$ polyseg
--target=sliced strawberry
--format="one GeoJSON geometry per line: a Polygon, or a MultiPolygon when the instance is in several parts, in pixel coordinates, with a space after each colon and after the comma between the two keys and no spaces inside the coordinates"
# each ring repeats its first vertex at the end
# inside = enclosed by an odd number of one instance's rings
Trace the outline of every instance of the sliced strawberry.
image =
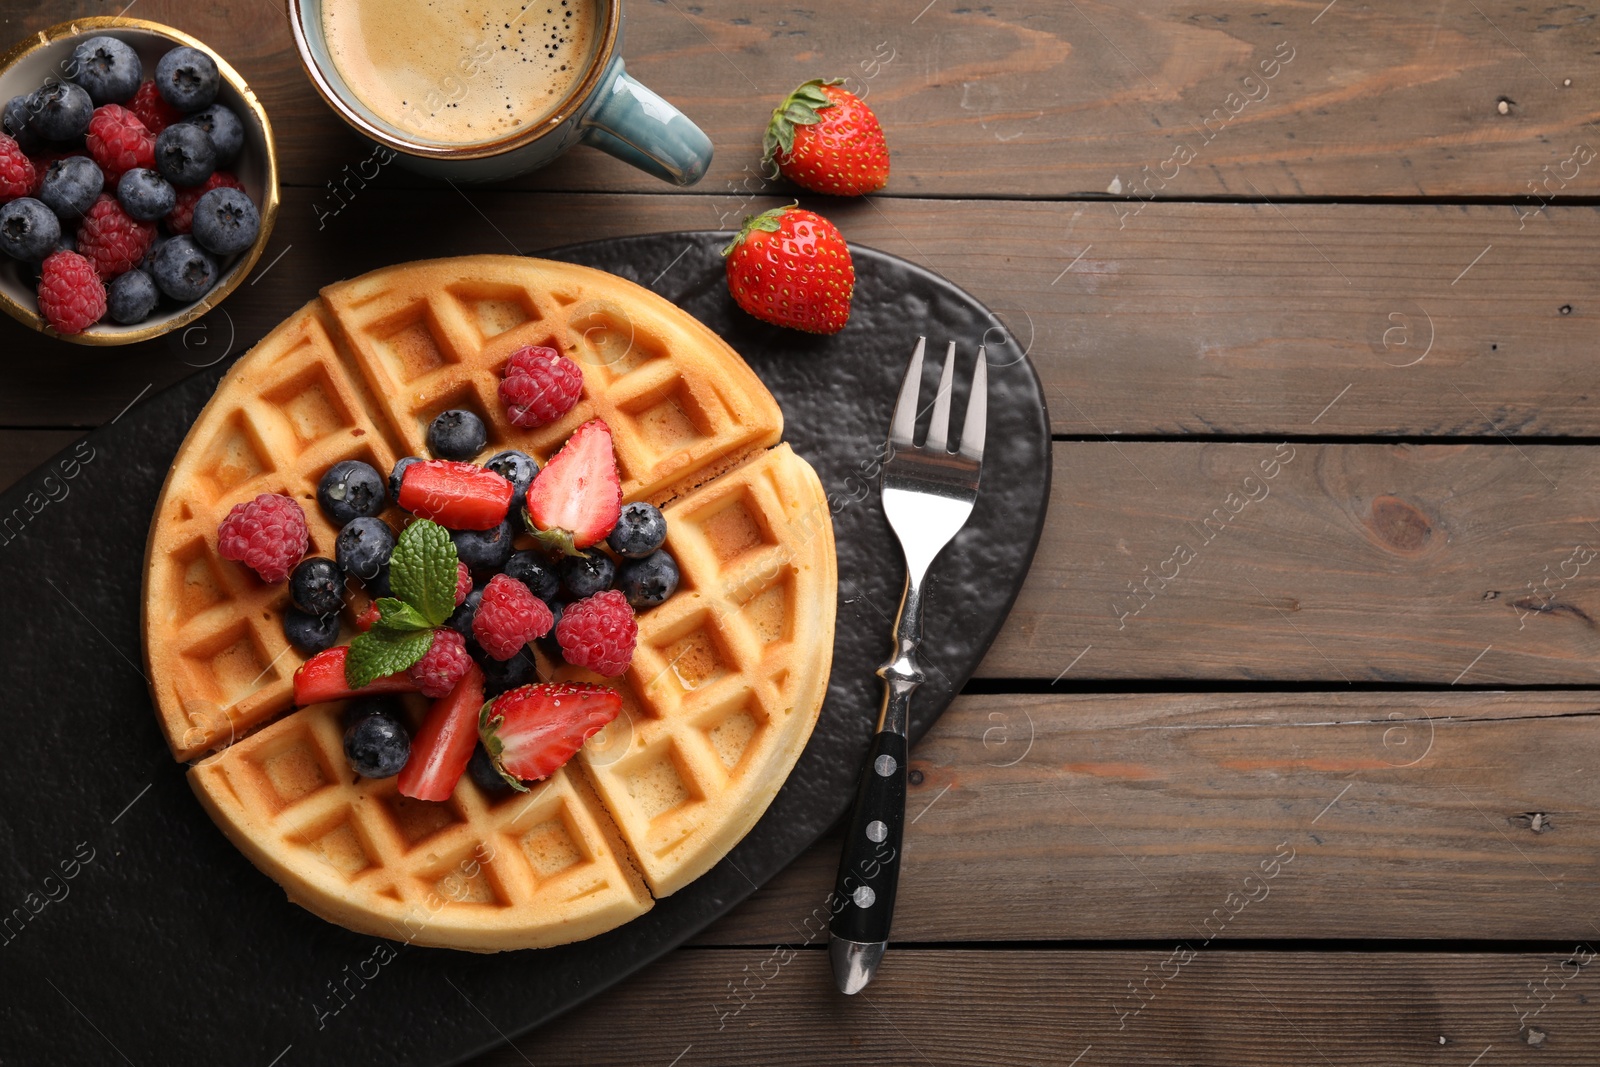
{"type": "Polygon", "coordinates": [[[337,646],[319,653],[308,660],[296,671],[294,678],[295,703],[300,706],[347,698],[358,695],[417,692],[417,686],[404,671],[380,678],[358,690],[351,689],[347,683],[345,669],[349,646],[337,646]]]}
{"type": "Polygon", "coordinates": [[[410,756],[398,779],[398,791],[404,796],[420,800],[441,801],[449,798],[471,759],[477,740],[477,723],[484,700],[484,674],[474,663],[451,692],[433,703],[411,745],[410,756]]]}
{"type": "Polygon", "coordinates": [[[596,419],[579,426],[535,478],[527,493],[527,514],[530,530],[545,549],[572,555],[605,539],[620,517],[622,495],[610,428],[604,421],[596,419]]]}
{"type": "Polygon", "coordinates": [[[358,631],[365,632],[370,631],[380,617],[380,611],[374,601],[356,618],[355,625],[358,631]]]}
{"type": "Polygon", "coordinates": [[[511,785],[525,790],[524,782],[544,779],[569,761],[587,739],[618,716],[623,703],[618,691],[594,684],[544,683],[520,687],[503,694],[483,707],[478,730],[492,762],[511,785]]]}
{"type": "Polygon", "coordinates": [[[397,502],[403,508],[422,518],[430,519],[451,530],[488,530],[505,520],[515,490],[510,481],[498,474],[471,463],[445,460],[428,460],[411,463],[403,473],[397,502]]]}

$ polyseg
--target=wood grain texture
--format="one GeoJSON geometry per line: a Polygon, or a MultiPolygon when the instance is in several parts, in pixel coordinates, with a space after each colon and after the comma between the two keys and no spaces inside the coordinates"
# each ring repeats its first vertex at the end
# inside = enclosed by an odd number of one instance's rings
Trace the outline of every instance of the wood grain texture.
{"type": "MultiPolygon", "coordinates": [[[[1217,944],[1240,938],[1581,939],[1600,937],[1600,788],[1592,771],[1600,704],[1592,693],[1455,692],[989,695],[960,697],[912,752],[904,863],[892,937],[901,942],[1145,939],[1217,944]]],[[[823,944],[840,845],[836,835],[825,840],[695,941],[703,945],[823,944]]]]}
{"type": "Polygon", "coordinates": [[[824,951],[683,950],[536,1033],[513,1043],[497,1038],[492,1020],[484,1020],[484,1041],[500,1043],[474,1067],[525,1067],[526,1063],[698,1067],[794,1064],[908,1065],[1127,1065],[1133,1067],[1262,1067],[1288,1064],[1414,1067],[1542,1064],[1591,1065],[1600,1059],[1600,1014],[1592,1010],[1598,973],[1591,947],[1557,953],[1494,955],[1200,952],[1180,967],[1169,950],[1148,952],[894,950],[869,990],[850,999],[834,992],[824,951]]]}
{"type": "Polygon", "coordinates": [[[1049,515],[1031,573],[1004,628],[979,670],[982,676],[1056,679],[1073,661],[1070,678],[1202,678],[1254,681],[1594,685],[1600,674],[1600,538],[1600,454],[1593,449],[1556,446],[1098,442],[1057,444],[1049,515]]]}
{"type": "MultiPolygon", "coordinates": [[[[1590,367],[1600,307],[1600,275],[1580,268],[1600,242],[1600,208],[1552,208],[1522,228],[1511,206],[1154,204],[1123,220],[1105,203],[883,201],[823,206],[852,241],[895,253],[942,273],[993,308],[1027,349],[1045,384],[1054,430],[1067,435],[1212,434],[1483,436],[1600,435],[1600,417],[1590,367]]],[[[186,330],[111,354],[62,345],[0,320],[0,343],[12,354],[0,400],[0,425],[93,425],[111,418],[147,385],[161,386],[249,346],[327,283],[407,259],[478,252],[530,251],[614,235],[717,227],[719,211],[753,209],[732,197],[559,195],[485,190],[407,193],[355,188],[342,208],[327,194],[290,190],[268,249],[251,280],[222,307],[186,330]]],[[[675,280],[669,275],[656,287],[670,296],[675,280]]]]}
{"type": "MultiPolygon", "coordinates": [[[[628,69],[697,120],[719,149],[702,192],[759,187],[759,145],[769,110],[801,80],[846,75],[881,115],[895,159],[889,195],[1077,196],[1117,190],[1135,197],[1522,195],[1558,171],[1579,142],[1600,148],[1593,124],[1600,112],[1591,82],[1596,8],[1586,2],[1537,9],[1502,0],[1439,8],[1274,2],[1203,7],[1172,1],[1131,7],[1101,0],[1054,6],[1014,0],[974,8],[947,2],[855,5],[843,19],[823,5],[804,8],[770,2],[658,3],[629,5],[628,69]]],[[[143,0],[134,15],[179,26],[221,51],[251,82],[279,129],[285,182],[318,187],[338,175],[327,149],[350,134],[313,92],[294,52],[282,0],[223,5],[143,0]]],[[[523,183],[548,189],[664,191],[659,182],[586,148],[523,183]]],[[[13,3],[8,39],[86,13],[80,2],[49,0],[31,9],[13,3]]],[[[1550,193],[1592,195],[1600,190],[1600,167],[1592,164],[1549,186],[1550,193]]]]}

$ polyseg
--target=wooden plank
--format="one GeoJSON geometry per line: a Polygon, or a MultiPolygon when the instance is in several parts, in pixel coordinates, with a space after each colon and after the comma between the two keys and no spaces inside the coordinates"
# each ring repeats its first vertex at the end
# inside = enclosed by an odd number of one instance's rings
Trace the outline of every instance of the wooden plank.
{"type": "MultiPolygon", "coordinates": [[[[1186,959],[1167,947],[1153,952],[892,950],[871,989],[852,998],[833,992],[825,951],[683,950],[537,1032],[510,1042],[484,1020],[483,1040],[500,1044],[474,1067],[521,1067],[530,1062],[711,1067],[760,1064],[983,1065],[1052,1064],[1061,1067],[1235,1067],[1292,1064],[1488,1067],[1525,1064],[1589,1066],[1600,1060],[1600,1014],[1593,1011],[1597,972],[1593,947],[1575,946],[1555,953],[1495,955],[1202,952],[1186,959]]],[[[469,1013],[473,990],[464,986],[442,1009],[469,1013]]]]}
{"type": "Polygon", "coordinates": [[[983,676],[1055,679],[1072,663],[1071,678],[1174,678],[1255,681],[1594,685],[1600,596],[1600,531],[1589,504],[1600,494],[1600,451],[1588,447],[1491,445],[1205,444],[1194,442],[1058,443],[1050,513],[1031,572],[1006,625],[979,671],[983,676]]]}
{"type": "MultiPolygon", "coordinates": [[[[1593,743],[1600,707],[1593,692],[1497,693],[1449,691],[1189,694],[996,695],[960,697],[913,751],[904,862],[893,937],[906,942],[1126,939],[1222,944],[1235,938],[1590,939],[1600,934],[1600,787],[1593,773],[1593,743]]],[[[823,944],[841,842],[828,838],[696,940],[702,945],[823,944]]]]}
{"type": "MultiPolygon", "coordinates": [[[[1588,382],[1600,291],[1596,272],[1572,269],[1600,243],[1600,208],[1554,208],[1521,231],[1510,207],[1374,205],[1152,205],[1123,225],[1107,204],[888,201],[824,207],[853,241],[896,253],[943,273],[991,306],[1030,353],[1045,383],[1055,432],[1080,436],[1132,434],[1439,435],[1600,435],[1600,411],[1588,382]]],[[[362,189],[333,217],[312,190],[290,190],[268,251],[251,282],[199,324],[116,355],[64,346],[0,322],[9,358],[0,425],[92,425],[111,418],[147,385],[161,386],[247,347],[326,283],[408,258],[490,251],[529,251],[613,235],[714,227],[718,214],[704,197],[552,195],[496,191],[399,193],[362,189]]]]}
{"type": "MultiPolygon", "coordinates": [[[[1592,123],[1600,114],[1590,83],[1595,15],[1583,5],[1536,9],[1501,0],[1436,9],[1270,2],[1205,9],[1172,2],[1131,7],[1100,0],[1057,6],[1010,0],[975,8],[945,3],[854,5],[847,10],[725,0],[700,5],[634,4],[629,9],[628,69],[700,122],[719,149],[702,191],[719,195],[760,187],[759,145],[769,110],[800,80],[845,75],[881,114],[895,158],[890,195],[1077,196],[1119,190],[1126,196],[1357,196],[1593,194],[1600,189],[1600,167],[1575,161],[1576,145],[1600,148],[1592,123]]],[[[350,135],[314,93],[298,62],[281,2],[199,6],[179,0],[142,0],[137,15],[182,27],[225,53],[262,97],[278,129],[286,182],[320,188],[340,172],[329,151],[350,135]]],[[[524,183],[554,189],[664,191],[657,181],[586,148],[524,183]]],[[[82,14],[81,4],[58,0],[32,6],[9,0],[9,38],[82,14]]]]}
{"type": "MultiPolygon", "coordinates": [[[[82,435],[79,431],[39,430],[0,430],[0,492],[11,487],[82,435]]],[[[55,492],[59,498],[60,490],[42,485],[45,472],[41,472],[38,479],[40,483],[36,488],[43,493],[55,492]]]]}

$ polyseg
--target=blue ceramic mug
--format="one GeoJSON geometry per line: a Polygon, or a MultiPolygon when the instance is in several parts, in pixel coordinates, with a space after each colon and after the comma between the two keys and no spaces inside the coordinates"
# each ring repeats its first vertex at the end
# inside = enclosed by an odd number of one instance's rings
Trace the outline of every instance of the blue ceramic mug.
{"type": "MultiPolygon", "coordinates": [[[[554,111],[537,122],[527,124],[499,138],[464,143],[424,138],[379,116],[360,99],[341,74],[331,54],[325,32],[324,8],[352,0],[287,0],[290,20],[298,51],[314,86],[336,113],[365,137],[396,154],[397,162],[419,173],[452,181],[485,182],[506,179],[543,166],[576,144],[589,144],[666,181],[685,186],[697,182],[710,166],[713,150],[709,137],[683,114],[626,72],[621,54],[624,19],[621,0],[604,0],[576,6],[594,19],[588,61],[554,111]]],[[[440,101],[448,101],[476,71],[472,57],[463,57],[462,76],[441,78],[440,101]]],[[[495,63],[495,53],[484,51],[478,58],[495,63]]]]}

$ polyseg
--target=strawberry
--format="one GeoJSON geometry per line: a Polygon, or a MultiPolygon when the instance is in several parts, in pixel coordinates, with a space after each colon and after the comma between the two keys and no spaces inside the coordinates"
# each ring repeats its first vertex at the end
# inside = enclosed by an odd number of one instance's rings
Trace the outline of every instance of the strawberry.
{"type": "Polygon", "coordinates": [[[472,757],[477,738],[477,723],[484,700],[484,674],[474,663],[451,692],[433,703],[411,745],[410,756],[398,779],[398,790],[401,795],[420,800],[441,801],[449,798],[472,757]]]}
{"type": "Polygon", "coordinates": [[[471,463],[446,460],[427,460],[409,464],[403,472],[397,503],[403,508],[422,518],[430,519],[451,530],[489,530],[500,524],[505,518],[515,491],[511,483],[501,475],[471,463]]]}
{"type": "Polygon", "coordinates": [[[516,789],[525,790],[524,782],[544,779],[565,764],[591,736],[617,717],[622,707],[621,696],[614,690],[593,684],[545,683],[525,686],[506,692],[482,708],[478,731],[493,765],[516,789]]]}
{"type": "Polygon", "coordinates": [[[845,328],[856,275],[848,246],[836,228],[821,216],[790,204],[747,218],[741,231],[724,250],[729,291],[740,307],[762,321],[820,334],[834,334],[845,328]]]}
{"type": "Polygon", "coordinates": [[[579,426],[535,478],[527,492],[526,520],[529,529],[545,549],[572,555],[605,539],[620,517],[622,495],[610,428],[604,421],[596,419],[579,426]]]}
{"type": "Polygon", "coordinates": [[[349,646],[336,646],[317,654],[303,664],[294,675],[294,692],[296,705],[303,706],[362,695],[417,692],[418,686],[403,671],[380,678],[358,690],[351,689],[347,681],[345,670],[349,646]]]}
{"type": "Polygon", "coordinates": [[[815,192],[845,196],[861,195],[883,189],[889,176],[890,159],[883,131],[875,114],[859,97],[839,87],[840,79],[828,81],[814,79],[799,86],[774,110],[764,137],[764,163],[773,167],[769,176],[776,177],[779,172],[797,184],[815,192]]]}

